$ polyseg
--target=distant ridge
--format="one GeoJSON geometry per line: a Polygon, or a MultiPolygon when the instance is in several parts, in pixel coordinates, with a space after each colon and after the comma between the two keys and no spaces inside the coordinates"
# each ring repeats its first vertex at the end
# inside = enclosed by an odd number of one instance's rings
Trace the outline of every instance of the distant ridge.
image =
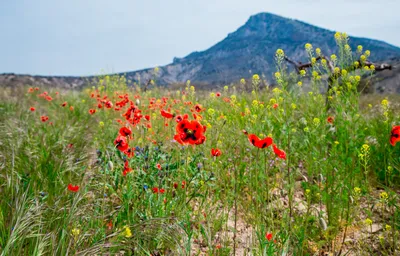
{"type": "MultiPolygon", "coordinates": [[[[157,83],[161,85],[167,85],[173,83],[182,83],[190,79],[193,83],[202,83],[214,85],[222,85],[238,81],[241,77],[248,78],[255,73],[264,74],[267,80],[272,83],[272,75],[275,70],[274,56],[276,49],[280,48],[284,50],[287,56],[299,61],[306,61],[305,43],[310,43],[315,47],[319,47],[326,56],[336,52],[336,44],[334,40],[334,32],[293,19],[286,18],[269,13],[260,13],[250,17],[246,23],[217,44],[204,51],[194,52],[182,58],[174,58],[172,63],[159,68],[157,83]]],[[[354,51],[358,45],[362,45],[365,50],[369,49],[372,53],[370,59],[374,61],[395,61],[400,60],[400,48],[381,41],[364,38],[350,37],[350,45],[354,51]]],[[[136,81],[140,79],[142,83],[153,77],[153,68],[143,70],[121,73],[126,75],[129,80],[136,81]]],[[[80,86],[79,78],[65,78],[67,83],[74,83],[73,87],[80,86]]],[[[64,78],[58,77],[53,79],[59,82],[64,78]]],[[[0,85],[5,80],[0,77],[0,85]]],[[[52,77],[41,77],[48,80],[52,77]]]]}

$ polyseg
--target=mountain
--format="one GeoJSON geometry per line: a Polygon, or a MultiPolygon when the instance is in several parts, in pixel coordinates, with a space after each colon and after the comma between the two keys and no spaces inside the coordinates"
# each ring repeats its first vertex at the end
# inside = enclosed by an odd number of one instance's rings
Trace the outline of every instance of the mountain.
{"type": "MultiPolygon", "coordinates": [[[[309,42],[315,47],[321,48],[323,54],[329,56],[338,50],[333,36],[335,32],[314,26],[294,19],[290,19],[269,13],[260,13],[250,17],[246,23],[234,32],[229,34],[225,39],[208,49],[200,52],[194,52],[183,58],[175,58],[171,64],[160,67],[156,80],[158,84],[165,85],[176,83],[181,83],[191,80],[193,84],[201,84],[222,85],[238,81],[241,77],[248,78],[255,73],[264,74],[269,83],[273,83],[272,75],[275,71],[274,55],[278,48],[283,49],[286,55],[297,61],[307,61],[304,45],[309,42]]],[[[386,61],[399,63],[400,57],[400,48],[394,46],[381,41],[364,38],[350,37],[350,46],[354,49],[361,44],[365,50],[371,50],[371,61],[386,61]]],[[[84,81],[75,77],[64,78],[60,77],[38,77],[20,76],[12,74],[0,75],[0,84],[4,84],[11,80],[20,83],[35,81],[45,84],[53,82],[59,84],[64,82],[69,87],[80,87],[84,81]]],[[[143,82],[153,78],[153,68],[124,73],[128,79],[136,82],[140,79],[143,82]]],[[[396,68],[394,75],[400,74],[396,68]]]]}
{"type": "MultiPolygon", "coordinates": [[[[172,64],[160,67],[160,75],[156,82],[163,84],[167,84],[186,81],[210,83],[215,84],[224,84],[236,81],[243,77],[248,79],[253,73],[264,74],[269,81],[275,69],[274,55],[278,48],[283,49],[286,55],[297,61],[307,61],[304,45],[309,42],[315,47],[319,47],[325,55],[329,56],[336,51],[337,47],[334,38],[335,32],[324,29],[296,20],[283,17],[268,13],[260,13],[251,17],[242,27],[230,34],[223,40],[205,51],[199,52],[194,52],[183,58],[175,58],[172,64]]],[[[364,49],[372,51],[371,60],[376,61],[389,60],[395,58],[400,58],[400,48],[391,45],[381,41],[354,37],[350,37],[350,45],[354,50],[358,45],[362,45],[364,49]]],[[[139,76],[143,80],[149,79],[152,73],[152,69],[126,73],[129,79],[136,80],[139,76]]]]}

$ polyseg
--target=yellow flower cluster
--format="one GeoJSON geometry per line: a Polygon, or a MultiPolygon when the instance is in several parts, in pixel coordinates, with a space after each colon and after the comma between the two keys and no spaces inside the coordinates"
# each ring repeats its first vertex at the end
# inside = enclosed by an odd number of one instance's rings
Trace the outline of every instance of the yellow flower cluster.
{"type": "Polygon", "coordinates": [[[127,226],[124,226],[125,230],[124,235],[127,239],[128,238],[132,237],[131,229],[127,226]]]}

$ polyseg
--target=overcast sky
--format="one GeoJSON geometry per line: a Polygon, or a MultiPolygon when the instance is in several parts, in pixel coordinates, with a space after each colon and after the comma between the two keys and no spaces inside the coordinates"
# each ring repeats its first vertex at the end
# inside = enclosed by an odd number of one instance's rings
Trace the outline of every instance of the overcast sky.
{"type": "Polygon", "coordinates": [[[304,21],[331,30],[345,32],[351,35],[382,40],[394,45],[400,46],[400,0],[282,0],[276,1],[260,0],[69,0],[0,0],[0,73],[9,72],[31,74],[54,75],[88,75],[109,72],[120,72],[136,70],[170,63],[174,57],[183,57],[193,51],[205,50],[226,37],[228,33],[232,32],[245,23],[249,16],[261,12],[268,12],[304,21]]]}

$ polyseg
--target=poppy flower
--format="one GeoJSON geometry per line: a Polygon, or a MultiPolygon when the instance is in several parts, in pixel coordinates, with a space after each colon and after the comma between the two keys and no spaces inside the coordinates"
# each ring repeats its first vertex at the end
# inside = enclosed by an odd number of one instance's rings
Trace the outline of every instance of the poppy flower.
{"type": "Polygon", "coordinates": [[[199,112],[203,111],[203,109],[202,105],[198,104],[196,104],[195,107],[195,111],[199,113],[199,112]]]}
{"type": "Polygon", "coordinates": [[[63,107],[65,107],[67,104],[67,102],[64,102],[60,105],[63,107]]]}
{"type": "Polygon", "coordinates": [[[96,109],[90,109],[89,112],[89,114],[93,115],[96,111],[96,109]]]}
{"type": "Polygon", "coordinates": [[[121,128],[120,127],[119,134],[126,137],[133,135],[132,134],[132,133],[131,129],[125,126],[121,128]]]}
{"type": "Polygon", "coordinates": [[[185,188],[186,182],[187,181],[182,181],[181,185],[182,183],[181,188],[184,189],[185,188]]]}
{"type": "Polygon", "coordinates": [[[204,135],[205,130],[206,132],[206,127],[202,125],[196,120],[189,121],[188,119],[184,119],[179,123],[177,124],[176,129],[177,134],[173,138],[179,143],[183,145],[188,145],[186,144],[195,145],[203,144],[206,139],[204,135]]]}
{"type": "Polygon", "coordinates": [[[178,115],[175,117],[175,121],[178,123],[182,121],[183,119],[182,115],[178,115]]]}
{"type": "Polygon", "coordinates": [[[331,116],[330,115],[327,119],[327,122],[331,124],[333,124],[334,118],[331,116]]]}
{"type": "Polygon", "coordinates": [[[75,193],[79,191],[80,187],[77,185],[75,185],[75,186],[70,183],[69,185],[68,183],[68,187],[67,187],[69,191],[74,192],[75,192],[75,193]]]}
{"type": "Polygon", "coordinates": [[[112,230],[113,224],[111,220],[106,224],[106,225],[108,229],[108,230],[112,230]]]}
{"type": "Polygon", "coordinates": [[[173,118],[175,116],[173,114],[164,110],[161,110],[161,115],[166,118],[169,119],[173,118]]]}
{"type": "Polygon", "coordinates": [[[152,189],[153,193],[158,193],[159,191],[160,190],[156,187],[155,187],[153,188],[152,189]]]}
{"type": "Polygon", "coordinates": [[[178,186],[178,183],[175,182],[173,185],[173,186],[176,190],[178,186]]]}
{"type": "Polygon", "coordinates": [[[268,147],[273,144],[273,139],[271,137],[267,137],[263,139],[261,139],[257,136],[254,134],[249,134],[248,137],[249,142],[254,146],[260,148],[264,148],[268,147]]]}
{"type": "Polygon", "coordinates": [[[125,137],[121,135],[117,135],[119,136],[115,139],[114,144],[115,146],[116,144],[116,148],[123,152],[127,150],[129,147],[126,137],[125,137]]]}
{"type": "Polygon", "coordinates": [[[144,118],[148,121],[150,121],[150,115],[145,115],[144,118]]]}
{"type": "Polygon", "coordinates": [[[221,155],[221,150],[217,148],[214,149],[213,147],[211,150],[211,155],[215,157],[217,157],[221,155]]]}
{"type": "Polygon", "coordinates": [[[392,131],[391,129],[391,133],[390,142],[392,146],[395,146],[396,143],[400,141],[400,126],[393,126],[392,131]]]}
{"type": "Polygon", "coordinates": [[[98,103],[98,108],[101,109],[103,107],[101,103],[98,103]]]}
{"type": "Polygon", "coordinates": [[[166,193],[165,192],[165,189],[161,188],[160,190],[159,188],[159,193],[162,194],[166,193]]]}
{"type": "Polygon", "coordinates": [[[72,106],[70,106],[70,111],[73,111],[74,109],[74,107],[72,106]]]}
{"type": "Polygon", "coordinates": [[[105,107],[109,109],[113,107],[113,103],[110,101],[106,101],[105,103],[105,107]]]}
{"type": "Polygon", "coordinates": [[[218,91],[215,95],[218,97],[222,96],[221,95],[220,91],[219,93],[218,91]]]}
{"type": "Polygon", "coordinates": [[[161,164],[157,163],[156,168],[160,170],[162,169],[161,164]]]}
{"type": "Polygon", "coordinates": [[[133,170],[129,167],[129,162],[127,161],[125,161],[124,165],[123,176],[125,176],[130,172],[133,170]]]}
{"type": "Polygon", "coordinates": [[[30,111],[34,112],[35,110],[35,108],[34,107],[30,107],[30,111]]]}
{"type": "Polygon", "coordinates": [[[73,144],[71,143],[67,145],[67,148],[70,149],[73,147],[73,144]]]}
{"type": "Polygon", "coordinates": [[[46,100],[48,101],[52,101],[53,98],[50,96],[46,96],[46,100]]]}
{"type": "Polygon", "coordinates": [[[41,121],[44,122],[45,122],[49,119],[48,116],[41,116],[41,121]]]}
{"type": "Polygon", "coordinates": [[[130,158],[134,156],[134,148],[129,148],[123,152],[128,158],[130,158]]]}
{"type": "Polygon", "coordinates": [[[280,159],[285,159],[286,161],[286,153],[282,150],[280,150],[275,144],[271,145],[273,146],[273,150],[277,157],[282,158],[280,159]]]}
{"type": "Polygon", "coordinates": [[[32,93],[34,90],[31,86],[28,90],[28,93],[32,93]]]}
{"type": "Polygon", "coordinates": [[[272,233],[266,233],[265,238],[269,241],[271,241],[273,237],[272,233]]]}
{"type": "Polygon", "coordinates": [[[277,109],[279,105],[276,103],[274,105],[273,103],[273,108],[276,109],[277,109]]]}

